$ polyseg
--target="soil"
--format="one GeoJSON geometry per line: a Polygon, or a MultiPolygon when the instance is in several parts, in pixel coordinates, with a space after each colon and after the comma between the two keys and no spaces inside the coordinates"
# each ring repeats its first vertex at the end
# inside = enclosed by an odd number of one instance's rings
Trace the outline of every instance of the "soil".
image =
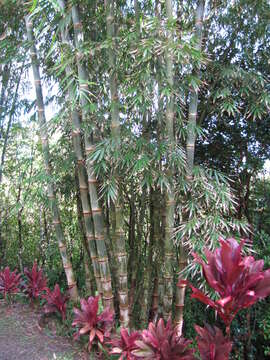
{"type": "Polygon", "coordinates": [[[73,343],[67,338],[56,336],[54,331],[50,331],[47,329],[43,329],[39,324],[40,315],[28,305],[18,303],[7,306],[4,302],[0,300],[0,360],[82,360],[86,358],[73,343]]]}

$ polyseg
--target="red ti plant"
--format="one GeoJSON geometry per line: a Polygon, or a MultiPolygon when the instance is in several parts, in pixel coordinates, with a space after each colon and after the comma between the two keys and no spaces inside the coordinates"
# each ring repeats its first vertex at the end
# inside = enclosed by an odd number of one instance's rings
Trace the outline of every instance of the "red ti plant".
{"type": "Polygon", "coordinates": [[[32,301],[36,299],[48,290],[47,285],[47,280],[43,273],[42,269],[38,270],[36,261],[33,266],[31,271],[30,271],[26,268],[24,272],[27,278],[27,282],[25,286],[25,288],[26,292],[31,300],[32,301]]]}
{"type": "Polygon", "coordinates": [[[19,286],[21,279],[21,275],[17,273],[17,270],[16,270],[12,272],[11,273],[9,267],[7,267],[1,272],[0,273],[0,292],[3,292],[4,298],[5,300],[8,293],[9,295],[17,293],[19,290],[19,286]]]}
{"type": "Polygon", "coordinates": [[[209,285],[216,291],[219,296],[218,300],[214,301],[202,292],[189,284],[193,292],[191,296],[210,306],[215,309],[226,325],[226,331],[229,336],[230,330],[230,324],[238,312],[242,309],[249,307],[259,300],[264,298],[270,294],[270,269],[263,271],[264,264],[263,260],[256,261],[252,256],[243,257],[241,253],[244,241],[239,244],[235,239],[231,238],[226,240],[220,239],[221,247],[217,249],[213,252],[206,250],[205,253],[207,260],[206,264],[201,258],[194,254],[195,260],[202,265],[204,276],[209,285]]]}
{"type": "Polygon", "coordinates": [[[65,320],[66,316],[66,303],[69,297],[65,295],[62,294],[60,288],[58,284],[56,284],[54,290],[52,291],[48,288],[46,294],[42,296],[42,298],[46,299],[47,303],[44,307],[44,310],[46,314],[58,312],[61,314],[63,322],[65,320]]]}
{"type": "Polygon", "coordinates": [[[136,358],[132,353],[133,350],[137,349],[136,342],[135,344],[136,341],[141,339],[141,334],[137,331],[135,331],[130,334],[129,334],[128,330],[124,328],[120,330],[120,338],[115,338],[109,341],[108,343],[112,346],[112,351],[111,349],[110,354],[117,354],[121,355],[119,359],[120,360],[135,360],[136,358]]]}
{"type": "Polygon", "coordinates": [[[103,344],[105,338],[110,336],[111,329],[113,324],[113,313],[108,307],[102,312],[98,315],[98,308],[99,296],[94,297],[89,297],[88,300],[82,299],[80,301],[81,306],[81,310],[74,307],[73,311],[75,315],[72,325],[79,328],[75,335],[75,338],[79,339],[80,335],[89,334],[88,349],[90,351],[92,347],[93,342],[97,341],[103,344]]]}
{"type": "Polygon", "coordinates": [[[217,327],[212,327],[206,323],[204,328],[203,328],[195,324],[195,329],[198,335],[196,338],[198,345],[198,347],[202,360],[229,360],[229,356],[232,348],[232,343],[227,339],[229,338],[224,337],[223,332],[217,327]]]}
{"type": "Polygon", "coordinates": [[[173,328],[170,319],[165,327],[163,319],[160,319],[156,325],[150,323],[147,330],[143,330],[142,335],[142,340],[136,341],[137,349],[132,352],[132,353],[136,358],[150,360],[196,360],[193,354],[194,350],[188,347],[192,341],[190,341],[178,336],[176,332],[173,328]]]}

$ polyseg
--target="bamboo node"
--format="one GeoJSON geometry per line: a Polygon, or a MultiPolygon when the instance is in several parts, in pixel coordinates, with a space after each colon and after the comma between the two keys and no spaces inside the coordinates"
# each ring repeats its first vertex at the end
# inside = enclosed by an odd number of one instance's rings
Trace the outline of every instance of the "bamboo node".
{"type": "Polygon", "coordinates": [[[92,214],[92,212],[90,211],[83,211],[83,215],[86,216],[91,216],[92,214]]]}
{"type": "Polygon", "coordinates": [[[74,23],[74,29],[82,29],[82,23],[81,22],[78,22],[74,23]]]}
{"type": "Polygon", "coordinates": [[[117,257],[126,257],[126,252],[122,252],[121,254],[121,252],[117,254],[117,257]]]}
{"type": "Polygon", "coordinates": [[[71,133],[72,137],[74,137],[78,135],[80,135],[80,133],[81,133],[79,129],[74,129],[71,133]]]}
{"type": "Polygon", "coordinates": [[[105,239],[104,235],[97,235],[95,236],[96,240],[101,241],[103,241],[105,239]]]}
{"type": "Polygon", "coordinates": [[[82,83],[78,86],[81,88],[85,88],[88,89],[88,84],[86,83],[82,83]]]}
{"type": "Polygon", "coordinates": [[[57,225],[60,224],[60,221],[53,221],[52,223],[53,225],[57,225]]]}
{"type": "Polygon", "coordinates": [[[107,297],[103,296],[103,299],[106,301],[114,299],[113,298],[113,296],[107,297]]]}
{"type": "Polygon", "coordinates": [[[102,257],[104,258],[99,258],[98,261],[99,263],[103,263],[108,262],[108,257],[102,257]]]}
{"type": "Polygon", "coordinates": [[[44,112],[44,108],[39,108],[37,110],[39,113],[43,113],[44,112]]]}
{"type": "Polygon", "coordinates": [[[76,286],[76,285],[75,281],[74,283],[68,285],[68,288],[69,290],[76,286]]]}
{"type": "Polygon", "coordinates": [[[104,283],[110,283],[111,282],[111,278],[105,279],[103,278],[101,281],[104,283]]]}
{"type": "Polygon", "coordinates": [[[117,123],[112,122],[111,124],[111,128],[114,129],[120,127],[120,125],[117,121],[117,123]]]}
{"type": "Polygon", "coordinates": [[[95,213],[101,213],[102,211],[102,209],[100,208],[95,208],[97,209],[92,209],[92,212],[95,213]]]}
{"type": "Polygon", "coordinates": [[[91,145],[87,147],[86,147],[85,151],[86,149],[86,152],[93,152],[96,148],[96,146],[95,145],[91,145]]]}
{"type": "Polygon", "coordinates": [[[88,182],[90,184],[97,184],[98,183],[97,179],[89,179],[88,182]]]}
{"type": "Polygon", "coordinates": [[[64,269],[66,270],[67,269],[72,269],[72,266],[70,265],[64,265],[64,269]]]}
{"type": "Polygon", "coordinates": [[[94,240],[95,239],[94,235],[88,235],[86,236],[89,241],[94,240]]]}

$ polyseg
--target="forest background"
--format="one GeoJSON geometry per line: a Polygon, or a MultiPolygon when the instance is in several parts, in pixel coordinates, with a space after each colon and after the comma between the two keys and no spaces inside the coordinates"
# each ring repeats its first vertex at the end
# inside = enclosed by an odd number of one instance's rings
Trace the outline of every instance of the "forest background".
{"type": "MultiPolygon", "coordinates": [[[[254,251],[270,267],[270,182],[266,167],[270,152],[269,111],[270,101],[269,86],[270,6],[267,0],[193,1],[133,1],[99,0],[87,1],[41,0],[25,1],[1,0],[0,5],[0,237],[0,267],[18,268],[22,271],[36,260],[44,269],[51,285],[58,283],[76,300],[77,295],[102,294],[104,304],[114,308],[120,324],[142,327],[150,320],[161,315],[166,319],[172,314],[177,325],[187,337],[194,337],[193,323],[202,323],[206,316],[211,323],[214,314],[185,297],[186,288],[176,288],[178,279],[192,278],[194,283],[202,281],[200,267],[193,262],[192,251],[204,256],[204,247],[217,248],[219,236],[248,237],[246,252],[254,251]]],[[[234,320],[232,331],[237,343],[237,356],[251,359],[262,358],[269,350],[270,314],[268,298],[234,320]]]]}

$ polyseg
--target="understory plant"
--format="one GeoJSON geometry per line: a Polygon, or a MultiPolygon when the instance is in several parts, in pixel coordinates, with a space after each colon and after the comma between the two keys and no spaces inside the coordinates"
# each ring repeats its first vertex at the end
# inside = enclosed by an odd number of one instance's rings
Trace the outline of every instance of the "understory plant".
{"type": "Polygon", "coordinates": [[[74,320],[72,326],[77,328],[77,332],[75,334],[75,339],[77,339],[82,335],[88,335],[88,350],[90,351],[93,344],[104,344],[105,339],[110,337],[112,327],[114,319],[114,315],[112,311],[108,308],[98,314],[99,302],[99,296],[94,297],[90,297],[86,300],[87,299],[80,299],[81,310],[75,307],[74,308],[74,320]]]}
{"type": "Polygon", "coordinates": [[[28,296],[32,302],[40,297],[46,292],[48,291],[47,282],[47,280],[43,273],[42,269],[38,269],[37,263],[35,262],[30,272],[26,267],[24,271],[27,279],[25,286],[24,284],[25,291],[28,296]]]}
{"type": "Polygon", "coordinates": [[[69,298],[67,295],[62,294],[60,289],[59,284],[56,284],[53,291],[52,292],[49,288],[46,290],[46,294],[45,294],[41,297],[46,300],[47,304],[44,305],[43,309],[45,313],[45,314],[56,313],[60,313],[63,321],[66,319],[66,304],[69,298]]]}
{"type": "Polygon", "coordinates": [[[142,330],[142,340],[136,341],[137,349],[132,352],[135,357],[141,359],[154,360],[191,360],[195,359],[194,354],[194,350],[188,346],[193,342],[178,336],[177,333],[173,327],[170,319],[165,326],[163,319],[160,319],[156,325],[150,323],[147,330],[142,330]]]}
{"type": "MultiPolygon", "coordinates": [[[[263,299],[270,294],[270,269],[263,271],[264,261],[260,260],[257,261],[251,256],[242,257],[243,240],[239,245],[235,239],[231,238],[226,240],[220,239],[221,247],[213,252],[206,250],[205,253],[207,264],[201,258],[194,254],[195,261],[202,265],[204,277],[211,288],[216,292],[218,299],[214,300],[196,288],[191,284],[189,284],[193,292],[191,297],[197,299],[213,308],[218,314],[226,326],[226,332],[229,337],[230,333],[230,326],[237,313],[242,309],[250,307],[259,300],[263,299]]],[[[177,285],[182,285],[182,281],[177,285]]]]}
{"type": "Polygon", "coordinates": [[[15,269],[12,273],[9,268],[10,267],[6,267],[3,271],[0,272],[0,290],[3,294],[4,299],[6,299],[7,295],[10,295],[15,294],[19,292],[19,287],[21,279],[21,276],[15,269]]]}

